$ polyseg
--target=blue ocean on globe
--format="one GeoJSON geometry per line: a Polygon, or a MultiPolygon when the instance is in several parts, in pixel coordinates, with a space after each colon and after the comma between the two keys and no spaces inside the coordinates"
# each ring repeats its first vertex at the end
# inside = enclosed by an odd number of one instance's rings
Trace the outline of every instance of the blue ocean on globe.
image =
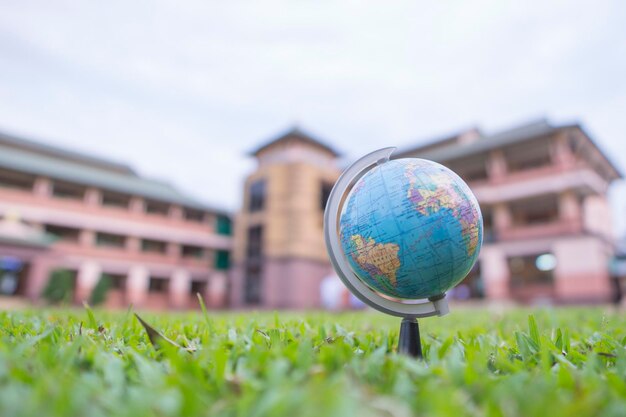
{"type": "Polygon", "coordinates": [[[482,242],[483,231],[482,218],[478,202],[464,181],[448,168],[432,161],[411,158],[392,160],[375,167],[358,180],[348,195],[340,217],[340,235],[342,248],[353,270],[360,280],[376,291],[394,298],[407,299],[423,299],[440,295],[456,285],[467,275],[476,261],[482,242]]]}

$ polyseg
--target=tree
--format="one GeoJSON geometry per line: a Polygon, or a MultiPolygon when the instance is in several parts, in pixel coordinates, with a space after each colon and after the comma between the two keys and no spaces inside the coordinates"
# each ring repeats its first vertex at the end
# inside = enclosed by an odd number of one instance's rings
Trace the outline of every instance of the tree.
{"type": "Polygon", "coordinates": [[[71,271],[60,269],[52,272],[42,294],[47,301],[51,303],[69,302],[72,300],[74,292],[74,275],[71,271]]]}
{"type": "Polygon", "coordinates": [[[102,274],[98,282],[92,291],[90,298],[90,304],[95,306],[102,303],[106,300],[106,296],[108,291],[111,286],[111,277],[106,274],[102,274]]]}

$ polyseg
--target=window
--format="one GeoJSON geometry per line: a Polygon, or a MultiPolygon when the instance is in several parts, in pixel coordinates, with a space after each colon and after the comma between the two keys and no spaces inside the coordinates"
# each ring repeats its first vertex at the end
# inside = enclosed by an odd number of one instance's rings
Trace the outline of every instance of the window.
{"type": "Polygon", "coordinates": [[[215,269],[220,270],[226,270],[229,268],[230,264],[230,254],[228,251],[222,250],[218,250],[215,254],[215,269]]]}
{"type": "Polygon", "coordinates": [[[262,226],[251,226],[248,230],[247,255],[248,259],[259,259],[261,256],[263,251],[262,244],[263,234],[263,230],[262,226]]]}
{"type": "Polygon", "coordinates": [[[168,215],[169,209],[169,205],[166,203],[155,201],[149,200],[145,200],[145,212],[151,214],[155,214],[167,216],[168,215]]]}
{"type": "Polygon", "coordinates": [[[468,182],[485,180],[488,178],[487,167],[487,159],[485,155],[477,155],[475,156],[469,157],[462,159],[451,161],[445,165],[460,176],[464,181],[468,182]]]}
{"type": "Polygon", "coordinates": [[[29,191],[33,190],[34,183],[35,181],[35,177],[30,175],[12,171],[6,170],[0,170],[0,187],[17,189],[29,191]]]}
{"type": "Polygon", "coordinates": [[[150,277],[149,284],[149,292],[152,293],[164,293],[168,291],[169,284],[169,280],[167,278],[155,277],[150,277]]]}
{"type": "Polygon", "coordinates": [[[142,251],[144,252],[161,253],[165,253],[166,251],[166,243],[162,241],[153,240],[147,239],[143,239],[142,242],[142,251]]]}
{"type": "Polygon", "coordinates": [[[116,290],[120,290],[124,291],[126,287],[126,276],[119,274],[112,274],[104,273],[106,274],[102,274],[101,279],[104,278],[108,279],[109,283],[109,289],[116,290]]]}
{"type": "Polygon", "coordinates": [[[249,211],[252,212],[264,210],[266,188],[266,184],[265,180],[260,180],[251,184],[250,189],[249,211]]]}
{"type": "Polygon", "coordinates": [[[52,235],[59,240],[65,242],[73,242],[75,243],[79,241],[80,230],[75,228],[53,225],[45,225],[44,228],[46,233],[48,233],[52,235]]]}
{"type": "Polygon", "coordinates": [[[122,235],[113,234],[101,232],[96,233],[96,246],[105,247],[124,248],[126,243],[126,237],[122,235]]]}
{"type": "Polygon", "coordinates": [[[544,137],[544,138],[526,142],[508,148],[504,150],[507,166],[507,170],[510,172],[515,172],[546,166],[551,164],[550,148],[550,140],[544,137]]]}
{"type": "Polygon", "coordinates": [[[217,217],[216,215],[216,230],[218,234],[225,235],[231,235],[232,233],[232,224],[230,218],[226,216],[222,215],[218,215],[217,217]]]}
{"type": "Polygon", "coordinates": [[[190,294],[195,296],[198,293],[202,295],[206,292],[207,285],[207,281],[197,280],[193,280],[191,283],[190,290],[190,294]]]}
{"type": "Polygon", "coordinates": [[[130,201],[130,196],[122,194],[106,191],[102,191],[102,204],[103,206],[123,208],[126,209],[129,207],[130,201]]]}
{"type": "Polygon", "coordinates": [[[522,226],[549,223],[558,220],[559,214],[559,210],[557,196],[552,195],[539,198],[518,201],[511,203],[510,207],[514,226],[522,226]]]}
{"type": "Polygon", "coordinates": [[[320,206],[321,210],[325,210],[327,202],[330,196],[333,186],[333,184],[326,183],[322,183],[321,185],[320,206]]]}
{"type": "Polygon", "coordinates": [[[551,254],[548,253],[536,255],[513,257],[508,259],[508,265],[511,276],[511,287],[522,287],[530,285],[543,284],[553,284],[553,272],[556,266],[556,258],[551,254]]]}
{"type": "Polygon", "coordinates": [[[261,270],[260,266],[256,265],[248,265],[246,269],[245,281],[244,286],[244,300],[246,304],[259,304],[261,301],[261,292],[262,288],[261,283],[261,270]]]}
{"type": "Polygon", "coordinates": [[[54,197],[66,199],[73,199],[80,200],[84,199],[85,193],[85,187],[74,184],[54,181],[52,189],[52,194],[54,197]]]}
{"type": "Polygon", "coordinates": [[[183,245],[182,248],[182,256],[186,258],[193,258],[200,259],[204,258],[205,252],[204,248],[197,246],[187,245],[183,245]]]}
{"type": "Polygon", "coordinates": [[[199,222],[203,222],[205,217],[204,216],[204,212],[200,210],[185,208],[184,211],[184,218],[189,221],[199,222]]]}

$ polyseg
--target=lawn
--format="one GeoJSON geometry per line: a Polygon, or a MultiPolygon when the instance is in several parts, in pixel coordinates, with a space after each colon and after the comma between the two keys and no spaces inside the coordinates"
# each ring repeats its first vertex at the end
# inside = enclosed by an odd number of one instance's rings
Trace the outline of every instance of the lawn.
{"type": "Polygon", "coordinates": [[[523,416],[626,416],[626,316],[604,309],[515,310],[500,314],[481,310],[453,310],[448,317],[421,320],[426,362],[420,362],[394,354],[400,320],[369,312],[340,314],[314,313],[234,313],[142,314],[143,318],[180,346],[175,348],[162,338],[155,347],[133,313],[111,313],[83,309],[0,312],[0,417],[29,416],[245,416],[523,416]]]}

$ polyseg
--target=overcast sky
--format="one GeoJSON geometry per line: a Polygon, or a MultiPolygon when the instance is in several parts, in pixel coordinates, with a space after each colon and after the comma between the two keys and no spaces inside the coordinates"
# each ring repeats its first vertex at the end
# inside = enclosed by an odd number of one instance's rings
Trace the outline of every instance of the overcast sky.
{"type": "MultiPolygon", "coordinates": [[[[56,1],[0,0],[0,130],[129,163],[143,174],[167,180],[213,204],[236,210],[239,204],[243,177],[254,166],[244,153],[295,123],[344,151],[351,158],[383,146],[416,144],[473,125],[490,132],[545,116],[555,123],[580,121],[620,167],[626,171],[626,3],[622,0],[519,1],[513,4],[502,0],[377,2],[305,1],[264,2],[210,1],[56,1]]],[[[622,187],[618,187],[617,216],[626,217],[622,187]]]]}

